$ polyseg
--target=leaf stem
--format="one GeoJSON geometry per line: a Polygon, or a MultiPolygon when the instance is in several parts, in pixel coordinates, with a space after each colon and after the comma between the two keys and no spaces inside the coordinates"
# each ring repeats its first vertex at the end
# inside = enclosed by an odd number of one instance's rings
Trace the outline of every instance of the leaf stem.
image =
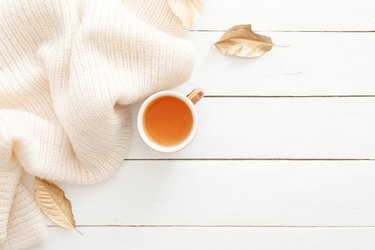
{"type": "Polygon", "coordinates": [[[83,233],[79,231],[75,226],[74,229],[81,235],[85,235],[83,233]]]}

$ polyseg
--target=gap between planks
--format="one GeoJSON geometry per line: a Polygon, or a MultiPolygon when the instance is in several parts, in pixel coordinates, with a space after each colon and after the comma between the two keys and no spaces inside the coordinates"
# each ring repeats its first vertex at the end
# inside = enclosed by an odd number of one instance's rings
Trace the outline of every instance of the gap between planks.
{"type": "MultiPolygon", "coordinates": [[[[261,32],[288,33],[374,33],[375,31],[375,30],[361,30],[357,31],[353,30],[344,30],[340,31],[330,30],[326,31],[316,30],[254,30],[254,32],[261,32]]],[[[191,32],[224,32],[227,30],[220,30],[222,29],[214,30],[196,29],[192,29],[188,31],[191,32]]]]}
{"type": "MultiPolygon", "coordinates": [[[[368,228],[372,229],[375,228],[375,226],[303,226],[293,225],[289,226],[277,225],[273,226],[259,225],[76,225],[76,227],[85,228],[92,228],[96,227],[103,228],[107,227],[136,228],[320,228],[339,228],[337,229],[344,228],[368,228]]],[[[58,228],[61,226],[55,225],[48,225],[48,227],[53,228],[58,228]]]]}
{"type": "Polygon", "coordinates": [[[128,158],[130,159],[124,159],[124,161],[375,161],[375,159],[348,158],[150,158],[146,159],[140,158],[132,158],[134,159],[128,158]]]}
{"type": "Polygon", "coordinates": [[[375,95],[272,95],[268,96],[264,95],[207,95],[203,97],[206,98],[374,98],[375,96],[375,95]]]}

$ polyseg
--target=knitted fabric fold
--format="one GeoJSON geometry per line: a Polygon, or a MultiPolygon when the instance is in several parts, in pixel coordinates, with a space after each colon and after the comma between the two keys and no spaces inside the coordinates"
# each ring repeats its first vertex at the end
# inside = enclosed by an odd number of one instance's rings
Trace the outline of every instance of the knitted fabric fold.
{"type": "Polygon", "coordinates": [[[191,44],[179,37],[184,31],[177,18],[170,11],[165,0],[2,0],[0,4],[0,249],[15,249],[24,248],[45,237],[46,229],[40,212],[28,191],[19,183],[22,171],[49,180],[81,185],[97,183],[106,179],[119,167],[127,152],[131,133],[129,105],[140,100],[157,91],[177,86],[187,80],[192,70],[193,52],[191,44]]]}

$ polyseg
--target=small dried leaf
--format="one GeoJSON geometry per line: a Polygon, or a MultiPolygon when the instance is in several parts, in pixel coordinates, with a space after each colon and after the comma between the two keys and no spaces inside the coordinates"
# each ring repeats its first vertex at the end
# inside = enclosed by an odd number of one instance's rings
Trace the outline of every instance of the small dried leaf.
{"type": "Polygon", "coordinates": [[[198,18],[203,5],[203,1],[201,0],[168,0],[168,3],[171,10],[180,20],[184,26],[184,27],[188,28],[192,27],[191,26],[198,18]]]}
{"type": "Polygon", "coordinates": [[[75,222],[74,217],[72,211],[71,203],[65,196],[64,191],[54,184],[42,179],[36,177],[34,184],[34,192],[36,201],[38,205],[47,216],[54,222],[61,227],[70,229],[75,228],[75,222]]]}
{"type": "Polygon", "coordinates": [[[261,56],[272,49],[274,45],[271,38],[263,35],[260,35],[252,31],[251,24],[245,25],[238,25],[234,26],[226,31],[219,41],[215,43],[216,47],[222,54],[230,56],[247,57],[249,58],[261,56]]]}

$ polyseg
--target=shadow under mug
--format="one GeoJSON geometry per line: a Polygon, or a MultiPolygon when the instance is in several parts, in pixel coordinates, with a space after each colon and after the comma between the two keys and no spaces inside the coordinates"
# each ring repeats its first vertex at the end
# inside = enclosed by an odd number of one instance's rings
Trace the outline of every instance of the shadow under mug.
{"type": "Polygon", "coordinates": [[[198,126],[198,116],[195,108],[195,104],[204,96],[204,91],[200,88],[196,88],[186,96],[178,92],[174,91],[161,91],[154,94],[147,98],[142,104],[138,114],[137,121],[137,125],[139,133],[144,142],[150,147],[155,150],[161,152],[175,152],[180,150],[184,148],[191,143],[196,134],[198,126]],[[193,121],[192,127],[190,132],[188,136],[184,140],[177,144],[169,146],[162,145],[153,140],[147,132],[144,121],[145,112],[149,106],[153,101],[165,96],[169,96],[177,98],[185,103],[190,110],[192,115],[193,121]]]}

